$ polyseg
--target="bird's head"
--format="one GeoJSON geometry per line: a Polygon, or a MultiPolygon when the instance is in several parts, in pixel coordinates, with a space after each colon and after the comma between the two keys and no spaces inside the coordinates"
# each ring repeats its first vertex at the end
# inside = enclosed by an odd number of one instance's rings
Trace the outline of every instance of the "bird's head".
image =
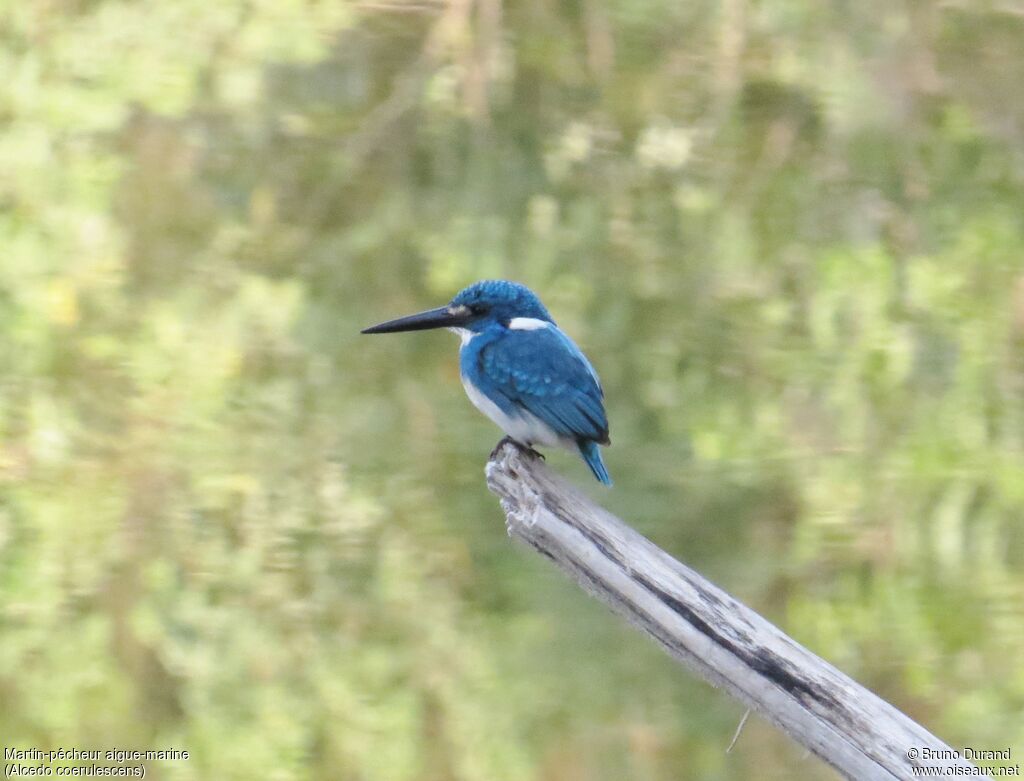
{"type": "Polygon", "coordinates": [[[486,280],[475,283],[459,292],[449,304],[449,308],[469,316],[467,327],[471,330],[481,330],[476,326],[485,327],[493,321],[507,326],[512,320],[519,318],[553,322],[552,318],[538,297],[528,288],[521,284],[504,280],[486,280]]]}
{"type": "Polygon", "coordinates": [[[389,321],[364,329],[362,333],[382,333],[430,329],[445,327],[478,332],[497,323],[508,327],[516,318],[554,323],[552,318],[537,296],[524,285],[506,280],[487,280],[475,283],[459,292],[448,305],[416,314],[389,321]]]}

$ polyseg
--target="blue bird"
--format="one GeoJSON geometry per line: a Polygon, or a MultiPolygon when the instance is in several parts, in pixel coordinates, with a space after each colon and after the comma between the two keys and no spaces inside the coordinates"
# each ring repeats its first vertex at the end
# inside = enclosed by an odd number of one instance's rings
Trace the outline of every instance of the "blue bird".
{"type": "Polygon", "coordinates": [[[445,327],[461,335],[460,366],[463,385],[472,403],[502,429],[513,442],[533,453],[532,445],[561,446],[580,454],[598,480],[609,486],[612,482],[602,460],[599,445],[610,445],[609,429],[603,402],[603,392],[595,370],[577,346],[558,327],[538,297],[522,284],[501,280],[479,281],[458,293],[448,305],[365,328],[363,334],[421,330],[445,327]]]}

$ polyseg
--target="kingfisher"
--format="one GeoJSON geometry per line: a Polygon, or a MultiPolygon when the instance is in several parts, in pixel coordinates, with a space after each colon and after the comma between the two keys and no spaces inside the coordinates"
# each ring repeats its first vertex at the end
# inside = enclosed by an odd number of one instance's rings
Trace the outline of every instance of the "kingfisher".
{"type": "Polygon", "coordinates": [[[603,390],[596,372],[579,348],[557,325],[536,294],[522,284],[505,280],[487,280],[474,283],[461,291],[446,305],[362,329],[363,334],[372,334],[447,328],[461,337],[460,369],[463,386],[471,402],[506,433],[506,439],[535,456],[534,445],[561,446],[580,455],[599,482],[611,486],[611,480],[601,457],[600,445],[610,445],[609,428],[603,401],[603,390]]]}

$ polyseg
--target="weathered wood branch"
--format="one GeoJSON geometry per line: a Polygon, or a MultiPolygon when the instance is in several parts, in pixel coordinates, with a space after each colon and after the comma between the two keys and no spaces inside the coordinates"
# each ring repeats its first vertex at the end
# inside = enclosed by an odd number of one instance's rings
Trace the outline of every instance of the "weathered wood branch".
{"type": "Polygon", "coordinates": [[[851,780],[914,779],[914,766],[971,767],[954,750],[895,708],[793,640],[774,625],[671,556],[548,470],[540,461],[507,444],[495,453],[486,470],[489,489],[500,498],[510,533],[551,560],[588,591],[659,642],[672,655],[710,683],[721,688],[763,716],[851,780]]]}

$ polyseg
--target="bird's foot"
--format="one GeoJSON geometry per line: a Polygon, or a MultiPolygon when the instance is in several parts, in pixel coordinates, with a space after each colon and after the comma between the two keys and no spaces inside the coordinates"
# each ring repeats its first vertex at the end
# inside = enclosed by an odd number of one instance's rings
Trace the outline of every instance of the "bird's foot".
{"type": "Polygon", "coordinates": [[[520,442],[508,436],[504,436],[497,444],[490,454],[490,459],[493,460],[504,446],[504,445],[509,444],[516,448],[522,454],[542,460],[546,460],[544,455],[531,447],[520,442]]]}
{"type": "Polygon", "coordinates": [[[540,452],[529,446],[519,445],[520,450],[525,454],[532,457],[537,458],[543,461],[546,461],[546,458],[544,454],[540,452]]]}

